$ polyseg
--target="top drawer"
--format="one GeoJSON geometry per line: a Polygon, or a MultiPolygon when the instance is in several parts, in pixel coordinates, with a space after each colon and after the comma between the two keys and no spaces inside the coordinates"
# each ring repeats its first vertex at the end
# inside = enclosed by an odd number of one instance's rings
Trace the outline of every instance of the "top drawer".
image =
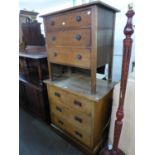
{"type": "Polygon", "coordinates": [[[48,95],[50,104],[52,104],[52,102],[62,104],[64,106],[66,106],[75,111],[83,112],[84,113],[88,115],[88,116],[92,116],[92,112],[93,102],[86,99],[82,97],[75,95],[71,93],[69,93],[69,92],[59,88],[60,87],[56,87],[47,85],[48,91],[48,95]]]}
{"type": "Polygon", "coordinates": [[[90,27],[91,23],[91,9],[87,9],[87,10],[75,12],[70,12],[63,14],[59,15],[55,15],[49,16],[44,18],[44,22],[46,30],[46,32],[56,29],[67,28],[75,27],[82,28],[86,28],[90,27]]]}

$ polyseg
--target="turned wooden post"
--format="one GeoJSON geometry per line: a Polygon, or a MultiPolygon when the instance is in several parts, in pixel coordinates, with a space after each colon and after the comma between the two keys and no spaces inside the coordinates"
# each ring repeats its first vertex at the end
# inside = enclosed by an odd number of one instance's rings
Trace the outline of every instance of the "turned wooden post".
{"type": "Polygon", "coordinates": [[[133,33],[134,32],[132,22],[132,17],[133,17],[135,13],[132,9],[132,7],[133,6],[129,5],[129,9],[127,13],[126,12],[127,19],[127,23],[124,29],[124,33],[126,37],[123,41],[123,55],[122,68],[121,79],[120,88],[119,101],[119,105],[116,113],[116,117],[114,133],[113,147],[112,150],[109,150],[108,147],[104,148],[102,151],[102,155],[122,155],[123,153],[118,147],[119,142],[122,128],[123,124],[124,110],[124,102],[126,90],[127,81],[129,68],[131,54],[132,42],[131,36],[133,33]]]}

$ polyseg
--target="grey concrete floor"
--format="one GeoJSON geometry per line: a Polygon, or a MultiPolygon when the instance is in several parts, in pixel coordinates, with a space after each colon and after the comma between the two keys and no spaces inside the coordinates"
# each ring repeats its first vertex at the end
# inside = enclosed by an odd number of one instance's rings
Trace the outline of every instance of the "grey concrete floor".
{"type": "Polygon", "coordinates": [[[84,153],[83,153],[65,140],[58,135],[53,131],[51,130],[50,126],[47,125],[41,121],[35,118],[28,113],[22,109],[20,107],[19,122],[19,155],[84,155],[84,153]]]}

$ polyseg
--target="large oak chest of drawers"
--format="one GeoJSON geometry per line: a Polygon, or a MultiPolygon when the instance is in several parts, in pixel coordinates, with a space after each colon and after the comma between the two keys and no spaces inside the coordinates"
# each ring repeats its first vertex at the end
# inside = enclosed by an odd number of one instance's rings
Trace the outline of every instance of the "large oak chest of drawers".
{"type": "Polygon", "coordinates": [[[109,109],[111,104],[112,93],[113,83],[110,84],[106,81],[101,80],[97,80],[97,93],[94,95],[91,94],[90,89],[90,83],[87,77],[84,77],[80,75],[74,75],[71,77],[62,77],[59,79],[54,81],[48,80],[44,81],[47,85],[49,102],[50,106],[51,124],[57,127],[63,131],[67,136],[71,138],[85,149],[87,149],[91,152],[95,152],[101,144],[104,134],[106,128],[110,117],[109,109]]]}
{"type": "Polygon", "coordinates": [[[43,17],[46,37],[46,45],[48,53],[49,75],[52,80],[53,72],[52,64],[58,64],[77,67],[90,70],[91,76],[91,86],[90,84],[92,94],[95,94],[96,90],[96,69],[106,64],[109,64],[109,78],[111,78],[112,67],[113,47],[114,30],[115,22],[115,14],[118,10],[110,6],[100,2],[94,2],[79,6],[78,6],[48,14],[41,16],[43,17]]]}

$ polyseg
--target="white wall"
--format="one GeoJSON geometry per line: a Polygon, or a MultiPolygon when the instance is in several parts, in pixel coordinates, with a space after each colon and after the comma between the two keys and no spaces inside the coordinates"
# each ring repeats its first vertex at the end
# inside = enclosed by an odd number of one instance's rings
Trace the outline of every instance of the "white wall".
{"type": "MultiPolygon", "coordinates": [[[[128,8],[128,4],[132,2],[132,0],[100,0],[114,7],[115,7],[122,11],[116,15],[115,34],[114,50],[113,67],[113,81],[119,81],[121,76],[122,55],[122,51],[123,47],[122,41],[125,37],[123,33],[123,30],[126,23],[127,17],[126,19],[125,13],[127,12],[128,8]]],[[[40,13],[39,15],[51,12],[73,6],[73,1],[76,1],[76,5],[81,4],[84,2],[89,2],[90,0],[32,0],[21,0],[19,1],[20,9],[26,8],[28,10],[33,10],[40,13]]],[[[133,61],[134,61],[134,40],[133,42],[133,46],[132,51],[131,62],[133,61]]],[[[42,23],[42,20],[42,19],[38,17],[37,19],[42,23]]],[[[44,33],[43,26],[43,24],[42,24],[41,29],[42,29],[42,33],[44,33]]],[[[131,69],[131,64],[130,62],[130,71],[131,69]]],[[[134,39],[134,34],[133,37],[134,39]]]]}

